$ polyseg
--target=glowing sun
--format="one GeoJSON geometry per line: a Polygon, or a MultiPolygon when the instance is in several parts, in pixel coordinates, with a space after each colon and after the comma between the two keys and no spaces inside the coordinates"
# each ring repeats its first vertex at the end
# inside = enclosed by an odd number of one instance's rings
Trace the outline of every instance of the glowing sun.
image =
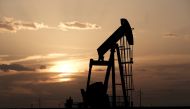
{"type": "Polygon", "coordinates": [[[49,68],[49,71],[52,72],[61,72],[66,73],[73,72],[71,73],[75,72],[79,72],[80,70],[80,65],[77,63],[73,61],[57,61],[59,62],[55,62],[53,66],[49,68]]]}

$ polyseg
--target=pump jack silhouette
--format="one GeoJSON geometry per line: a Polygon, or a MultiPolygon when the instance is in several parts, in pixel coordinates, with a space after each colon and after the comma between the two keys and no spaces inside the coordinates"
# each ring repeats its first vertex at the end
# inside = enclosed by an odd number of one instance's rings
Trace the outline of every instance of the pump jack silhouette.
{"type": "Polygon", "coordinates": [[[88,76],[87,81],[86,92],[85,89],[81,89],[81,92],[84,104],[86,108],[117,108],[117,101],[116,97],[117,97],[116,89],[116,85],[120,85],[121,86],[124,104],[124,107],[131,107],[133,106],[132,95],[134,89],[133,82],[132,74],[133,54],[133,50],[132,46],[134,45],[132,30],[132,29],[129,23],[126,19],[122,18],[121,21],[121,25],[104,43],[97,49],[98,55],[98,60],[90,59],[88,76]],[[98,82],[92,83],[90,84],[92,69],[93,66],[107,66],[107,68],[104,82],[98,82]],[[119,68],[121,84],[116,84],[116,80],[115,73],[116,73],[115,68],[115,52],[117,52],[117,59],[119,68]],[[110,76],[110,72],[112,76],[112,98],[110,103],[109,97],[107,92],[108,90],[108,85],[110,76]],[[104,56],[110,49],[110,55],[109,60],[104,60],[104,56]]]}

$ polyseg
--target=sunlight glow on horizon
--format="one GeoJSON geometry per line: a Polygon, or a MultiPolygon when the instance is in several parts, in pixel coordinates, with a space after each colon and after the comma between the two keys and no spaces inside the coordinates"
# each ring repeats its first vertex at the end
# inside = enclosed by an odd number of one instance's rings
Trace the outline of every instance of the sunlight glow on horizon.
{"type": "Polygon", "coordinates": [[[47,70],[50,72],[55,72],[66,73],[70,74],[83,71],[85,70],[82,66],[81,68],[82,64],[82,63],[75,61],[57,61],[53,63],[54,65],[47,70]]]}

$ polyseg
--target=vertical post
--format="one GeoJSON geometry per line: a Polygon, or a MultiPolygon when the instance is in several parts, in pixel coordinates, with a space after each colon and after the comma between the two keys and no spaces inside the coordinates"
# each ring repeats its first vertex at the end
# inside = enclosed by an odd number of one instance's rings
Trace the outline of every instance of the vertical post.
{"type": "Polygon", "coordinates": [[[33,108],[33,102],[30,106],[30,108],[33,108]]]}
{"type": "Polygon", "coordinates": [[[105,79],[104,81],[105,91],[107,94],[109,80],[110,73],[112,65],[112,61],[111,63],[112,59],[111,61],[112,53],[110,53],[110,57],[107,69],[105,79]]]}
{"type": "Polygon", "coordinates": [[[91,64],[93,61],[93,59],[90,59],[89,68],[88,76],[87,85],[86,89],[87,87],[86,91],[88,89],[90,82],[91,74],[92,64],[91,64]]]}
{"type": "Polygon", "coordinates": [[[61,108],[61,104],[59,102],[58,107],[59,108],[61,108]]]}
{"type": "Polygon", "coordinates": [[[139,95],[140,93],[139,98],[140,104],[139,102],[139,107],[142,107],[142,96],[141,95],[142,93],[140,88],[139,95]]]}
{"type": "Polygon", "coordinates": [[[40,96],[38,100],[39,106],[40,109],[41,107],[41,100],[40,96]]]}
{"type": "Polygon", "coordinates": [[[116,93],[115,80],[115,69],[114,56],[115,48],[114,46],[111,50],[112,55],[111,59],[112,65],[112,107],[115,108],[116,108],[116,93]]]}

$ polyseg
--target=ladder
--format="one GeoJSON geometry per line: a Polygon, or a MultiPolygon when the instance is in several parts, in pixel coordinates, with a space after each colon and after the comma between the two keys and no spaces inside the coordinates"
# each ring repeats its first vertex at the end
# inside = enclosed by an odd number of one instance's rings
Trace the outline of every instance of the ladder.
{"type": "Polygon", "coordinates": [[[121,61],[122,66],[123,70],[123,74],[125,83],[125,88],[127,100],[128,103],[127,103],[129,107],[133,107],[133,92],[134,88],[133,79],[133,73],[132,75],[133,71],[132,69],[133,59],[133,46],[128,44],[127,41],[127,39],[124,39],[127,37],[122,37],[119,42],[120,42],[119,46],[121,61]]]}

